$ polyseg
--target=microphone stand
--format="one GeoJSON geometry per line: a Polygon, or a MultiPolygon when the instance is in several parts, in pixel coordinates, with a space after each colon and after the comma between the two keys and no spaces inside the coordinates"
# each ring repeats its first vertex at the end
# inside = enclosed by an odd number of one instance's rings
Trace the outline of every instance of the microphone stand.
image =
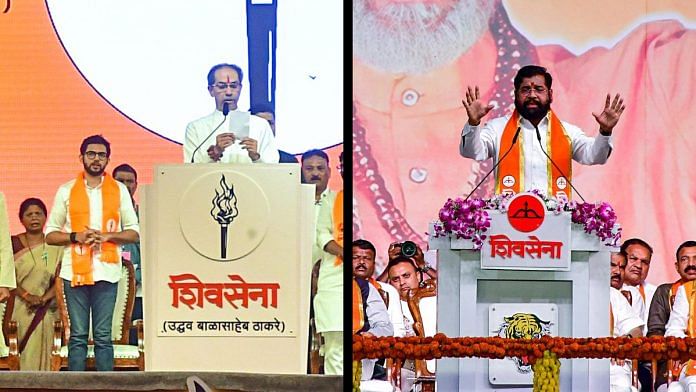
{"type": "Polygon", "coordinates": [[[224,117],[222,121],[213,130],[196,148],[193,152],[191,158],[190,163],[194,163],[194,158],[196,153],[209,138],[224,124],[229,113],[229,104],[226,102],[223,103],[222,112],[224,116],[224,117]]]}
{"type": "Polygon", "coordinates": [[[465,199],[467,202],[470,197],[481,185],[487,178],[500,164],[506,157],[510,152],[513,147],[517,141],[518,137],[520,133],[521,127],[518,127],[512,141],[511,145],[507,151],[503,155],[494,166],[483,178],[472,190],[465,199]]]}
{"type": "Polygon", "coordinates": [[[582,195],[578,191],[573,185],[569,178],[565,174],[556,164],[547,153],[544,149],[541,140],[540,132],[537,126],[538,125],[534,125],[536,132],[537,139],[539,143],[541,149],[544,154],[553,165],[563,176],[565,178],[568,180],[568,183],[581,199],[584,202],[586,202],[582,195]]]}

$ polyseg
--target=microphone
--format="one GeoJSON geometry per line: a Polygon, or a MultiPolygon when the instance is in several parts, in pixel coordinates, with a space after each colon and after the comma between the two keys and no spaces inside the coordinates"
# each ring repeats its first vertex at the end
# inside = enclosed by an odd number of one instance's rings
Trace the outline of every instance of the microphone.
{"type": "Polygon", "coordinates": [[[506,157],[510,152],[517,141],[521,128],[519,125],[514,136],[511,144],[509,148],[498,161],[494,166],[484,177],[472,190],[465,199],[466,202],[470,197],[482,184],[487,178],[500,164],[506,157]]]}
{"type": "Polygon", "coordinates": [[[563,176],[567,181],[568,179],[568,183],[571,187],[577,194],[582,200],[584,203],[586,202],[582,195],[577,190],[573,185],[569,178],[565,174],[556,164],[547,153],[544,149],[541,140],[540,132],[537,126],[538,125],[534,125],[536,132],[537,139],[539,143],[541,149],[544,154],[553,165],[563,176]]]}
{"type": "Polygon", "coordinates": [[[227,115],[228,117],[229,111],[229,104],[226,102],[223,103],[222,112],[224,116],[224,117],[222,121],[213,130],[196,148],[193,152],[191,158],[190,163],[194,163],[194,160],[195,154],[210,137],[219,129],[226,120],[227,115]]]}

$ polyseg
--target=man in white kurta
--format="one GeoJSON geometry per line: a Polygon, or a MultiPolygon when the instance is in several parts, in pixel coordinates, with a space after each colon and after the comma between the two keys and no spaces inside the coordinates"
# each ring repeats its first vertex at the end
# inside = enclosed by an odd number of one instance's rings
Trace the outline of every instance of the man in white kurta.
{"type": "MultiPolygon", "coordinates": [[[[551,105],[553,101],[552,76],[542,66],[528,65],[519,69],[514,79],[515,113],[519,115],[519,120],[515,126],[519,132],[519,157],[511,156],[505,157],[511,161],[519,159],[524,171],[523,175],[503,183],[508,189],[518,185],[520,190],[538,189],[545,192],[549,189],[549,159],[544,152],[552,156],[550,138],[553,133],[549,130],[551,122],[551,105]]],[[[500,150],[505,129],[512,115],[496,118],[481,126],[482,118],[495,107],[493,103],[484,104],[481,99],[479,89],[475,87],[468,90],[463,104],[467,111],[468,120],[463,129],[460,142],[460,155],[480,161],[492,158],[497,162],[500,157],[500,150]]],[[[612,132],[624,108],[622,99],[617,95],[612,103],[607,95],[604,111],[599,114],[593,114],[599,126],[599,134],[595,137],[588,137],[577,126],[561,121],[563,130],[557,134],[560,141],[565,136],[570,143],[570,151],[574,160],[585,165],[604,164],[607,160],[612,150],[611,139],[612,132]]],[[[570,180],[571,173],[562,172],[563,176],[570,180]]],[[[558,187],[565,190],[567,184],[558,187]]],[[[562,167],[562,162],[554,162],[562,167]]]]}
{"type": "MultiPolygon", "coordinates": [[[[320,264],[317,285],[317,292],[314,298],[315,323],[317,332],[321,334],[324,340],[323,352],[324,358],[324,374],[343,375],[343,234],[342,219],[343,215],[342,200],[342,191],[339,191],[337,197],[329,203],[322,204],[320,208],[317,225],[316,243],[323,252],[320,264]],[[337,217],[342,221],[335,221],[337,217]]],[[[342,154],[339,169],[342,176],[342,154]]]]}
{"type": "MultiPolygon", "coordinates": [[[[404,316],[405,336],[416,336],[415,332],[413,328],[414,318],[409,309],[407,300],[410,290],[414,290],[418,288],[423,276],[422,272],[417,271],[415,262],[411,259],[403,256],[399,256],[390,261],[387,267],[389,283],[399,291],[401,308],[404,316]]],[[[423,323],[423,330],[425,337],[434,336],[436,332],[437,310],[437,297],[433,296],[420,298],[419,307],[423,323]]],[[[415,381],[415,369],[414,362],[407,360],[404,364],[401,375],[401,390],[405,392],[410,390],[415,381]]],[[[436,373],[435,360],[426,360],[426,367],[430,373],[436,373]]]]}
{"type": "MultiPolygon", "coordinates": [[[[685,285],[681,285],[678,289],[670,316],[666,326],[665,336],[673,336],[682,338],[687,337],[688,323],[691,316],[689,301],[686,294],[685,285]]],[[[669,386],[669,392],[680,391],[696,391],[696,376],[686,376],[687,366],[684,366],[679,377],[679,382],[672,382],[669,386]]]]}
{"type": "Polygon", "coordinates": [[[213,113],[187,124],[184,143],[184,162],[205,163],[221,162],[226,163],[279,163],[279,155],[269,123],[264,119],[239,110],[237,104],[242,87],[243,75],[241,68],[233,64],[218,64],[211,68],[208,74],[208,92],[215,100],[216,109],[213,113]]]}
{"type": "MultiPolygon", "coordinates": [[[[613,325],[612,336],[615,337],[630,335],[634,337],[642,336],[643,321],[636,312],[632,309],[627,300],[620,292],[612,287],[610,287],[610,301],[611,313],[613,317],[612,321],[613,325]]],[[[613,359],[610,368],[610,374],[611,392],[638,391],[632,386],[631,377],[631,362],[627,360],[617,362],[613,359]]]]}

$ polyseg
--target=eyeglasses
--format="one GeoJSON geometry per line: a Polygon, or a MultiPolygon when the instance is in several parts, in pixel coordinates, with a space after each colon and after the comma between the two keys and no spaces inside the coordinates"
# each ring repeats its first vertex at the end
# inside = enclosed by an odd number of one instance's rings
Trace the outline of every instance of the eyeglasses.
{"type": "Polygon", "coordinates": [[[218,90],[223,91],[229,88],[233,90],[234,90],[240,87],[240,84],[236,82],[231,82],[233,83],[217,83],[212,86],[218,90]]]}
{"type": "Polygon", "coordinates": [[[107,158],[107,153],[105,152],[100,152],[90,151],[86,151],[84,155],[89,159],[94,159],[97,157],[101,160],[103,160],[107,158]]]}
{"type": "Polygon", "coordinates": [[[545,94],[548,90],[545,87],[541,86],[537,86],[533,88],[529,86],[524,86],[519,89],[519,91],[522,95],[526,96],[530,95],[532,91],[539,95],[545,94]]]}

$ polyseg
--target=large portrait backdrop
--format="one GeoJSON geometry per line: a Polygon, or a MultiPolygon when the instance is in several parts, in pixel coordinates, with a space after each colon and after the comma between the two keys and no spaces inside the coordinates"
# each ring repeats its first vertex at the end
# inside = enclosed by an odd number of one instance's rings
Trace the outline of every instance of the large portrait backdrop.
{"type": "MultiPolygon", "coordinates": [[[[692,173],[696,143],[692,130],[696,117],[696,3],[687,1],[647,0],[537,1],[523,0],[399,1],[355,0],[353,7],[353,128],[354,156],[353,179],[355,194],[354,235],[375,242],[383,266],[389,242],[409,239],[425,244],[427,228],[447,199],[468,194],[493,165],[491,161],[480,163],[459,156],[460,133],[468,117],[461,103],[468,85],[478,85],[484,101],[491,101],[496,107],[483,121],[511,113],[513,106],[513,77],[521,65],[538,64],[548,68],[554,79],[552,108],[562,120],[578,125],[590,136],[598,135],[598,126],[591,112],[601,113],[607,93],[623,95],[627,108],[613,134],[614,149],[606,165],[584,166],[573,162],[573,183],[588,201],[607,201],[616,208],[625,239],[639,236],[655,248],[648,281],[657,284],[676,279],[674,251],[682,241],[696,239],[696,185],[692,173]]],[[[482,197],[492,195],[493,183],[490,179],[476,195],[482,197]]]]}
{"type": "MultiPolygon", "coordinates": [[[[278,148],[296,155],[313,148],[326,149],[335,168],[342,147],[342,41],[343,32],[341,3],[316,0],[267,0],[186,2],[156,1],[30,1],[0,0],[0,190],[6,194],[12,233],[24,230],[16,217],[19,205],[26,197],[40,197],[50,209],[58,186],[74,177],[82,168],[79,158],[79,145],[83,138],[96,133],[104,135],[112,144],[112,156],[106,171],[126,162],[137,170],[139,184],[151,184],[154,164],[183,162],[182,144],[187,123],[213,112],[214,102],[208,93],[206,75],[211,66],[223,62],[239,64],[245,73],[239,107],[244,111],[260,102],[275,107],[278,148]]],[[[329,185],[335,189],[343,185],[336,169],[329,185]]]]}

